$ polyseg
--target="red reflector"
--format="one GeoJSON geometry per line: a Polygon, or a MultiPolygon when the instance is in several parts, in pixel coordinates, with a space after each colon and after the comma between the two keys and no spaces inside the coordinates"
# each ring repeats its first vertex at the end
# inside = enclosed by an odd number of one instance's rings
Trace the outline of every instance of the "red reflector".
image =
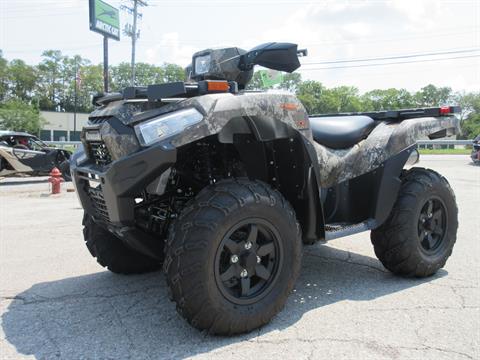
{"type": "Polygon", "coordinates": [[[440,108],[440,115],[446,115],[450,114],[450,107],[448,106],[444,106],[440,108]]]}

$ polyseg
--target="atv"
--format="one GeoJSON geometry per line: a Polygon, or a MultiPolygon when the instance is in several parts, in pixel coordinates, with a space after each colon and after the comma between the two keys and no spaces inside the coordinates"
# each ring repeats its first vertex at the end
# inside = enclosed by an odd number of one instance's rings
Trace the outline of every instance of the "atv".
{"type": "Polygon", "coordinates": [[[411,166],[418,161],[417,140],[423,138],[436,139],[454,134],[457,129],[459,107],[448,107],[340,114],[308,115],[303,105],[294,95],[277,92],[245,91],[256,64],[279,71],[292,72],[300,66],[299,57],[307,54],[291,43],[266,43],[246,52],[238,48],[210,49],[193,54],[188,81],[126,88],[120,93],[103,94],[93,98],[96,106],[81,134],[83,149],[73,155],[71,163],[74,182],[85,213],[83,221],[85,243],[93,257],[112,272],[124,274],[142,273],[163,268],[171,299],[175,302],[179,313],[193,326],[211,333],[229,335],[247,332],[266,324],[281,310],[294,286],[301,267],[302,247],[370,230],[375,254],[384,266],[395,274],[411,277],[426,277],[434,274],[445,265],[455,243],[458,223],[455,197],[447,180],[435,171],[411,166]]]}

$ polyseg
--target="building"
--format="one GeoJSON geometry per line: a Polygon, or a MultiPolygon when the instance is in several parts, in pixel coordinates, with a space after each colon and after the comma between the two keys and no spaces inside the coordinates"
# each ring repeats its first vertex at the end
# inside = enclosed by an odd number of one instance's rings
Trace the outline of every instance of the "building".
{"type": "Polygon", "coordinates": [[[76,113],[76,121],[74,113],[46,111],[40,111],[41,115],[46,121],[40,132],[40,138],[45,141],[79,141],[80,133],[81,129],[87,124],[89,114],[83,113],[76,113]]]}

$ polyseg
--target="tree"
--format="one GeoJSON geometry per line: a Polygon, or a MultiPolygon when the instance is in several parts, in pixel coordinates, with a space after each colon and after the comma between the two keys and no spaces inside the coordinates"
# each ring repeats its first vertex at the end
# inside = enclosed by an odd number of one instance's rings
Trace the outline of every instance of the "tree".
{"type": "Polygon", "coordinates": [[[63,57],[61,51],[57,50],[47,50],[42,53],[43,60],[38,66],[39,82],[37,92],[39,107],[44,110],[58,110],[61,102],[60,94],[62,93],[62,81],[64,77],[62,77],[62,63],[63,57]]]}
{"type": "Polygon", "coordinates": [[[130,86],[131,82],[131,66],[128,62],[123,62],[115,66],[111,66],[110,71],[111,81],[111,85],[112,91],[120,91],[124,88],[130,86]]]}
{"type": "Polygon", "coordinates": [[[0,101],[4,100],[5,99],[7,95],[8,85],[8,61],[4,58],[3,57],[3,53],[0,49],[0,101]]]}
{"type": "Polygon", "coordinates": [[[431,84],[424,87],[414,95],[416,101],[416,105],[420,107],[431,107],[447,105],[451,99],[452,91],[451,87],[437,87],[431,84]]]}
{"type": "Polygon", "coordinates": [[[323,96],[326,89],[320,82],[315,81],[311,80],[307,80],[299,84],[297,91],[297,95],[299,99],[303,104],[306,108],[308,113],[312,114],[315,113],[320,113],[324,112],[324,106],[322,106],[321,100],[323,96]]]}
{"type": "Polygon", "coordinates": [[[480,113],[473,113],[468,116],[468,118],[463,121],[461,125],[462,133],[462,137],[468,139],[473,139],[477,136],[480,135],[480,113]]]}
{"type": "Polygon", "coordinates": [[[34,94],[35,89],[37,82],[37,74],[35,68],[26,64],[23,60],[14,59],[9,63],[8,68],[8,92],[10,97],[15,98],[21,99],[26,101],[30,101],[34,94]]]}
{"type": "Polygon", "coordinates": [[[165,74],[164,69],[160,67],[153,65],[145,63],[136,63],[136,81],[138,85],[147,85],[163,83],[165,74]]]}
{"type": "Polygon", "coordinates": [[[389,88],[391,89],[382,90],[378,89],[370,91],[364,94],[361,98],[362,103],[362,107],[364,111],[375,111],[393,109],[403,109],[417,106],[412,94],[405,89],[401,89],[389,88]]]}
{"type": "MultiPolygon", "coordinates": [[[[174,64],[168,64],[166,63],[160,66],[157,66],[145,63],[136,63],[136,82],[140,85],[160,84],[168,82],[183,81],[185,80],[185,72],[182,67],[174,64]]],[[[124,88],[130,86],[131,80],[131,68],[130,64],[123,62],[116,66],[112,66],[110,72],[112,79],[112,89],[115,91],[120,91],[124,88]]]]}
{"type": "Polygon", "coordinates": [[[480,134],[480,92],[475,93],[461,94],[456,94],[456,98],[457,102],[462,108],[461,126],[462,132],[461,137],[468,139],[472,139],[480,134]]]}
{"type": "Polygon", "coordinates": [[[62,61],[62,65],[61,69],[62,73],[61,86],[62,90],[59,99],[60,110],[72,112],[75,110],[75,101],[77,112],[88,112],[92,110],[91,97],[93,93],[101,92],[103,87],[103,74],[101,65],[91,65],[90,61],[78,55],[71,57],[64,57],[62,61]]]}
{"type": "Polygon", "coordinates": [[[102,63],[97,65],[90,65],[82,67],[79,71],[79,80],[77,83],[77,111],[82,112],[89,112],[93,110],[93,106],[91,102],[91,98],[93,94],[101,93],[103,90],[103,67],[102,63]]]}
{"type": "Polygon", "coordinates": [[[356,112],[361,110],[361,103],[359,97],[358,89],[354,87],[346,86],[339,86],[341,87],[336,87],[328,91],[330,93],[330,97],[334,100],[329,104],[328,112],[356,112]]]}
{"type": "Polygon", "coordinates": [[[452,97],[454,104],[460,106],[461,109],[460,120],[466,119],[469,114],[473,111],[475,111],[476,103],[478,103],[480,96],[480,92],[474,93],[468,93],[464,92],[459,92],[455,93],[452,97]]]}
{"type": "Polygon", "coordinates": [[[299,87],[302,82],[301,75],[300,73],[287,73],[286,75],[285,73],[283,80],[280,84],[279,87],[280,89],[284,89],[293,93],[297,91],[299,87]]]}
{"type": "Polygon", "coordinates": [[[163,71],[163,82],[167,83],[169,82],[184,81],[186,76],[184,68],[178,65],[174,64],[164,63],[161,67],[163,71]]]}
{"type": "Polygon", "coordinates": [[[38,109],[22,100],[16,99],[11,99],[4,102],[0,105],[0,128],[5,130],[20,131],[28,132],[34,134],[38,134],[45,120],[41,116],[38,109]]]}

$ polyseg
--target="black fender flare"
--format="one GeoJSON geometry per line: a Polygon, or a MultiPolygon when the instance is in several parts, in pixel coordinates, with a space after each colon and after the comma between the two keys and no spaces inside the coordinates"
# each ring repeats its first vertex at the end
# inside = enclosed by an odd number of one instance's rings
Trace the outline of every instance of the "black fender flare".
{"type": "Polygon", "coordinates": [[[314,147],[307,137],[309,129],[296,129],[284,122],[276,120],[266,120],[262,117],[245,117],[232,118],[218,134],[219,141],[223,143],[233,143],[246,166],[249,177],[258,179],[268,183],[282,193],[295,210],[302,229],[304,242],[310,244],[325,238],[325,226],[323,206],[321,202],[321,193],[318,174],[320,169],[314,147]]]}

